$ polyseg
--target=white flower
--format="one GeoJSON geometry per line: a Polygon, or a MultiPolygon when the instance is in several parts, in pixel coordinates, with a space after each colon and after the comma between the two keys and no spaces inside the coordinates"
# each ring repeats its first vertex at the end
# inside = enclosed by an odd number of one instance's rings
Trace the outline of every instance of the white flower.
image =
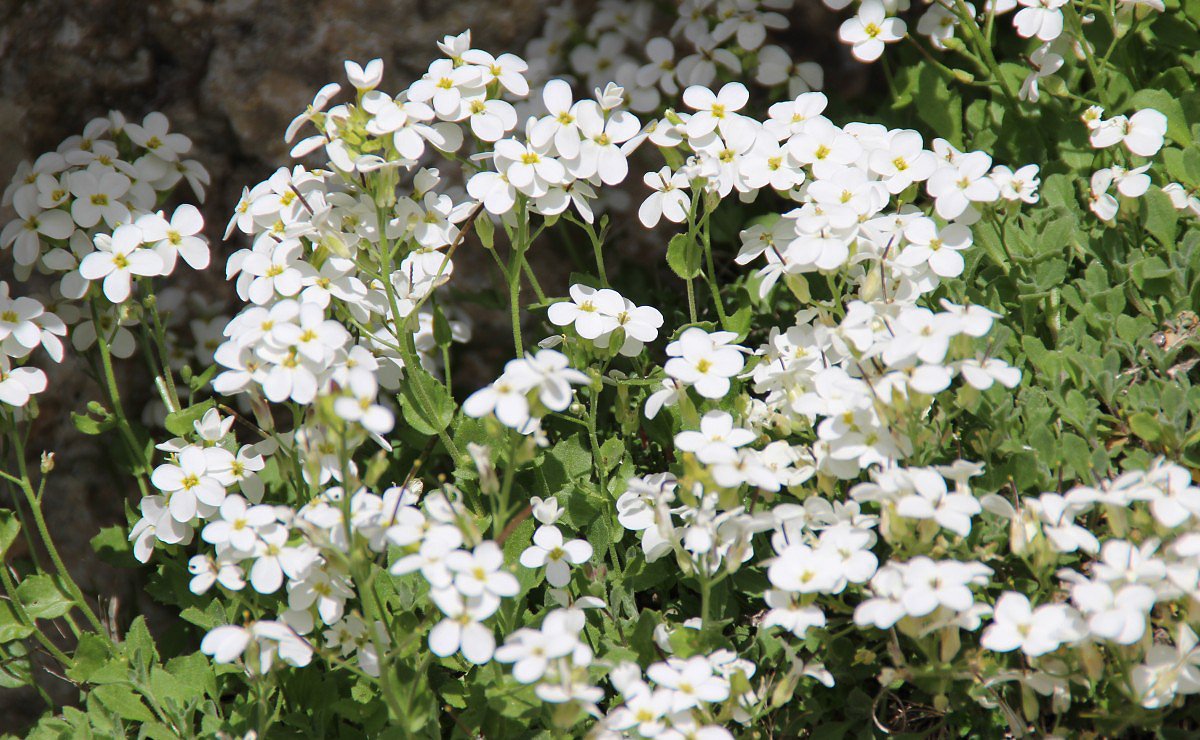
{"type": "Polygon", "coordinates": [[[514,95],[523,98],[529,94],[529,87],[524,74],[528,69],[527,62],[512,53],[505,53],[496,58],[488,52],[476,49],[468,49],[462,53],[461,57],[463,61],[476,66],[482,74],[482,83],[486,85],[497,82],[505,89],[514,95]]]}
{"type": "Polygon", "coordinates": [[[510,428],[521,429],[530,419],[529,401],[526,395],[529,389],[529,379],[520,375],[506,372],[490,385],[475,391],[463,402],[462,410],[468,417],[479,418],[494,413],[497,419],[510,428]]]}
{"type": "Polygon", "coordinates": [[[694,656],[688,659],[670,658],[666,661],[652,664],[647,670],[647,676],[659,686],[671,690],[670,712],[681,712],[704,703],[722,702],[729,697],[730,686],[727,680],[718,675],[714,674],[712,664],[703,656],[694,656]]]}
{"type": "Polygon", "coordinates": [[[1092,146],[1098,148],[1105,148],[1122,142],[1130,152],[1143,157],[1152,157],[1162,148],[1169,121],[1164,114],[1154,109],[1143,109],[1129,117],[1119,116],[1099,122],[1091,131],[1090,138],[1092,146]]]}
{"type": "Polygon", "coordinates": [[[549,114],[535,123],[530,134],[530,141],[539,148],[546,149],[552,144],[557,152],[564,158],[573,159],[579,154],[582,137],[576,115],[578,106],[573,101],[573,95],[569,84],[562,80],[556,79],[548,82],[543,89],[543,101],[549,114]]]}
{"type": "Polygon", "coordinates": [[[238,625],[224,625],[211,630],[206,634],[201,643],[201,651],[206,654],[212,656],[216,663],[230,663],[238,659],[249,645],[252,635],[251,631],[238,625]]]}
{"type": "Polygon", "coordinates": [[[737,337],[733,332],[719,332],[709,333],[697,327],[690,327],[684,331],[680,338],[667,346],[666,351],[670,358],[664,367],[666,373],[673,378],[694,387],[701,396],[712,399],[722,398],[730,391],[730,379],[741,371],[745,363],[741,346],[729,344],[737,337]]]}
{"type": "Polygon", "coordinates": [[[918,217],[910,222],[904,229],[904,237],[908,244],[896,258],[897,263],[909,267],[914,267],[927,263],[932,271],[940,277],[956,277],[962,274],[965,262],[959,252],[971,246],[972,242],[971,231],[964,225],[952,223],[939,230],[933,220],[925,217],[918,217]]]}
{"type": "MultiPolygon", "coordinates": [[[[312,102],[304,112],[296,116],[289,124],[285,132],[284,141],[289,144],[299,131],[303,124],[313,119],[316,114],[321,112],[333,97],[340,93],[341,87],[338,83],[331,83],[322,87],[316,94],[312,102]]],[[[317,136],[316,139],[320,142],[324,141],[324,136],[317,136]]],[[[243,202],[246,202],[245,198],[246,192],[243,193],[243,202]]],[[[234,220],[240,218],[235,215],[234,220]]],[[[228,238],[228,233],[224,236],[228,238]]]]}
{"type": "Polygon", "coordinates": [[[102,169],[94,170],[90,169],[71,173],[69,181],[70,191],[75,198],[72,202],[71,214],[77,224],[83,228],[91,228],[103,219],[108,226],[114,228],[130,220],[130,209],[121,200],[129,190],[132,181],[125,175],[115,171],[102,169]]]}
{"type": "Polygon", "coordinates": [[[576,539],[565,542],[559,529],[551,525],[542,525],[534,532],[532,545],[520,554],[520,564],[529,569],[545,567],[547,583],[557,588],[565,587],[570,582],[570,565],[579,565],[590,559],[593,553],[593,548],[587,541],[576,539]]]}
{"type": "Polygon", "coordinates": [[[152,251],[142,248],[142,232],[136,225],[126,224],[117,228],[111,236],[100,234],[95,239],[96,251],[84,257],[79,266],[80,275],[87,280],[103,280],[103,292],[111,303],[121,304],[130,296],[133,276],[151,276],[161,274],[164,265],[159,255],[152,251]]]}
{"type": "Polygon", "coordinates": [[[495,142],[517,126],[517,114],[512,105],[504,101],[495,99],[489,100],[482,93],[464,100],[464,107],[468,115],[472,132],[482,141],[495,142]]]}
{"type": "Polygon", "coordinates": [[[749,99],[749,92],[741,82],[730,82],[725,85],[715,94],[706,87],[698,85],[691,86],[684,90],[682,98],[686,105],[696,111],[686,122],[687,136],[692,139],[698,139],[718,129],[723,137],[729,137],[734,130],[733,126],[742,118],[735,113],[746,105],[749,99]]]}
{"type": "Polygon", "coordinates": [[[775,587],[787,592],[802,593],[834,592],[840,577],[840,569],[837,564],[837,559],[833,552],[822,549],[815,550],[804,544],[791,544],[781,551],[777,557],[772,560],[768,570],[768,578],[775,587]]]}
{"type": "MultiPolygon", "coordinates": [[[[398,559],[389,570],[393,575],[401,575],[417,571],[436,589],[447,589],[452,585],[453,577],[446,564],[446,557],[457,550],[462,543],[462,538],[457,527],[450,526],[438,528],[435,536],[422,539],[418,552],[398,559]]],[[[411,543],[410,538],[395,538],[393,528],[388,531],[388,537],[394,542],[402,542],[404,547],[411,543]]],[[[421,524],[422,528],[424,524],[423,518],[421,524]]]]}
{"type": "Polygon", "coordinates": [[[154,486],[168,495],[171,514],[178,522],[185,523],[195,517],[201,504],[208,507],[213,513],[225,501],[226,489],[217,478],[209,474],[209,461],[212,456],[203,448],[188,446],[177,455],[177,464],[167,463],[158,466],[151,475],[151,481],[154,486]]]}
{"type": "Polygon", "coordinates": [[[490,661],[495,650],[495,638],[491,629],[479,623],[496,612],[500,600],[489,592],[484,592],[478,596],[468,597],[453,589],[434,589],[431,594],[433,601],[446,616],[429,632],[429,646],[432,653],[440,657],[447,657],[461,650],[463,657],[472,664],[483,665],[490,661]]]}
{"type": "Polygon", "coordinates": [[[425,75],[410,86],[408,90],[408,96],[411,101],[430,104],[439,116],[446,120],[454,121],[463,117],[464,111],[463,99],[465,95],[476,94],[483,86],[482,76],[478,67],[471,65],[455,66],[451,59],[438,59],[431,63],[425,75]]]}
{"type": "Polygon", "coordinates": [[[530,498],[530,503],[532,514],[537,521],[545,525],[553,525],[560,519],[565,512],[559,505],[557,500],[553,495],[545,499],[535,496],[530,498]]]}
{"type": "Polygon", "coordinates": [[[966,537],[970,533],[972,517],[983,510],[979,502],[970,492],[948,493],[945,481],[940,474],[924,469],[914,469],[907,471],[916,493],[899,498],[896,504],[896,511],[900,516],[916,519],[934,519],[939,525],[956,533],[961,537],[966,537]]]}
{"type": "Polygon", "coordinates": [[[1117,589],[1106,583],[1083,580],[1071,587],[1071,599],[1085,616],[1092,635],[1128,646],[1138,641],[1145,634],[1148,616],[1156,601],[1154,590],[1141,584],[1128,584],[1117,589]]]}
{"type": "Polygon", "coordinates": [[[755,438],[755,434],[749,430],[734,427],[733,418],[729,413],[715,409],[705,414],[701,421],[701,431],[681,431],[675,437],[675,444],[681,450],[695,454],[698,460],[707,465],[734,461],[737,456],[736,449],[752,442],[755,438]]]}
{"type": "Polygon", "coordinates": [[[1063,32],[1063,14],[1061,9],[1069,0],[1017,0],[1024,7],[1013,17],[1013,23],[1019,36],[1025,38],[1036,37],[1040,40],[1048,42],[1058,38],[1063,32]]]}
{"type": "Polygon", "coordinates": [[[168,274],[173,270],[177,253],[193,269],[202,270],[208,267],[210,259],[209,246],[202,233],[204,222],[199,210],[190,204],[184,204],[177,208],[169,222],[159,213],[140,216],[135,223],[142,233],[142,240],[163,260],[163,274],[168,274]]]}
{"type": "Polygon", "coordinates": [[[257,537],[256,530],[276,522],[274,507],[263,505],[247,507],[245,499],[238,495],[226,496],[218,511],[222,519],[207,524],[202,533],[202,539],[217,546],[227,544],[236,550],[248,554],[253,550],[257,537]]]}
{"type": "Polygon", "coordinates": [[[890,193],[897,194],[909,187],[912,183],[927,180],[933,173],[937,166],[936,159],[932,153],[923,148],[923,140],[919,132],[908,130],[896,130],[889,134],[886,148],[872,150],[869,160],[870,169],[883,179],[890,193]]]}
{"type": "Polygon", "coordinates": [[[0,232],[0,247],[4,248],[13,247],[14,259],[18,266],[29,266],[36,263],[41,252],[41,236],[49,239],[64,240],[70,238],[75,230],[75,223],[69,214],[59,209],[43,210],[35,202],[35,194],[31,191],[20,191],[14,198],[12,204],[18,218],[11,221],[0,232]]]}
{"type": "Polygon", "coordinates": [[[905,36],[907,29],[905,22],[899,18],[887,17],[887,11],[882,0],[864,0],[860,6],[856,16],[848,19],[841,24],[838,34],[840,40],[852,46],[852,52],[855,58],[863,62],[873,62],[881,56],[886,43],[898,41],[905,36]]]}
{"type": "Polygon", "coordinates": [[[617,326],[616,315],[624,309],[624,302],[620,294],[611,289],[602,289],[598,290],[582,284],[575,284],[570,287],[569,291],[571,302],[558,302],[551,305],[547,313],[548,319],[557,326],[573,325],[577,333],[584,339],[593,340],[614,330],[617,326]]]}
{"type": "Polygon", "coordinates": [[[307,610],[315,604],[322,621],[328,625],[335,624],[343,617],[345,601],[355,595],[353,589],[343,576],[333,575],[321,568],[314,567],[308,571],[302,579],[290,581],[288,585],[288,607],[294,610],[307,610]]]}
{"type": "Polygon", "coordinates": [[[1019,92],[1019,99],[1037,103],[1040,97],[1038,84],[1039,80],[1054,74],[1064,65],[1064,59],[1061,55],[1051,51],[1052,46],[1049,42],[1040,46],[1031,54],[1029,60],[1032,69],[1023,82],[1019,92]]]}
{"type": "Polygon", "coordinates": [[[454,573],[454,587],[466,597],[478,597],[488,595],[498,598],[514,596],[519,591],[519,584],[512,574],[502,569],[504,562],[503,553],[495,542],[489,540],[479,543],[471,553],[461,550],[450,553],[446,556],[446,565],[450,571],[454,573]]]}
{"type": "Polygon", "coordinates": [[[547,408],[553,411],[564,411],[569,407],[574,395],[570,384],[585,385],[591,381],[586,374],[569,366],[568,358],[560,352],[550,349],[541,349],[534,355],[527,354],[523,360],[512,360],[506,368],[506,372],[512,372],[525,377],[523,383],[529,388],[537,391],[539,401],[547,408]]]}
{"type": "Polygon", "coordinates": [[[803,639],[811,627],[823,628],[826,624],[825,614],[819,606],[802,603],[795,594],[780,590],[768,589],[764,594],[764,600],[770,609],[763,618],[762,627],[777,626],[789,631],[797,637],[803,639]]]}
{"type": "Polygon", "coordinates": [[[1079,637],[1077,624],[1078,615],[1066,604],[1044,604],[1034,609],[1025,595],[1009,591],[1002,594],[995,606],[992,624],[984,630],[981,640],[982,647],[998,652],[1010,652],[1019,648],[1029,657],[1037,657],[1054,651],[1064,642],[1072,642],[1079,637]]]}
{"type": "Polygon", "coordinates": [[[8,356],[0,354],[0,402],[19,408],[25,406],[31,397],[46,390],[47,386],[47,378],[44,372],[38,368],[22,367],[13,368],[8,356]]]}
{"type": "Polygon", "coordinates": [[[242,569],[235,563],[222,559],[216,562],[208,555],[200,554],[189,559],[188,570],[193,576],[189,584],[189,590],[196,595],[204,595],[216,582],[232,591],[240,591],[245,585],[242,569]]]}
{"type": "Polygon", "coordinates": [[[619,145],[633,138],[641,127],[636,117],[626,111],[612,111],[606,118],[598,105],[590,101],[582,101],[576,107],[577,126],[582,138],[577,162],[573,167],[573,175],[579,179],[587,179],[597,175],[605,185],[614,185],[623,181],[628,173],[628,166],[625,155],[619,145]]]}
{"type": "Polygon", "coordinates": [[[201,651],[212,656],[215,663],[230,663],[241,657],[253,643],[257,651],[257,663],[252,667],[260,673],[265,673],[270,670],[276,655],[286,663],[298,667],[307,666],[311,661],[313,650],[310,644],[285,623],[277,621],[257,621],[246,627],[235,625],[224,625],[209,631],[201,643],[201,651]]]}
{"type": "Polygon", "coordinates": [[[1010,201],[1020,201],[1032,204],[1038,202],[1039,198],[1037,191],[1040,185],[1039,172],[1039,165],[1031,164],[1020,168],[1015,173],[1008,167],[1001,165],[994,167],[990,176],[1000,189],[1000,196],[1004,199],[1010,201]]]}
{"type": "Polygon", "coordinates": [[[347,77],[351,84],[360,92],[371,91],[381,83],[384,67],[382,59],[377,58],[369,61],[364,68],[354,61],[346,60],[344,66],[347,77]]]}
{"type": "Polygon", "coordinates": [[[503,139],[495,143],[496,166],[515,188],[529,195],[537,196],[545,193],[552,186],[562,184],[566,181],[566,171],[560,161],[550,155],[548,148],[537,146],[531,143],[522,143],[513,139],[503,139]]]}
{"type": "Polygon", "coordinates": [[[495,651],[496,661],[513,664],[512,671],[513,677],[523,685],[540,681],[550,666],[551,662],[575,652],[578,645],[578,631],[568,625],[568,610],[556,610],[548,614],[540,629],[522,628],[510,635],[502,646],[495,651]]]}
{"type": "Polygon", "coordinates": [[[169,132],[169,122],[166,116],[160,112],[155,111],[146,115],[141,125],[133,123],[126,124],[123,130],[136,145],[146,148],[157,157],[168,162],[176,162],[181,154],[186,154],[192,147],[192,141],[185,135],[169,132]]]}
{"type": "Polygon", "coordinates": [[[983,152],[969,152],[958,157],[955,164],[938,169],[927,182],[927,190],[935,199],[935,208],[938,215],[947,220],[956,219],[963,215],[974,202],[993,202],[1000,197],[999,189],[993,180],[987,176],[992,163],[991,157],[983,152]]]}
{"type": "Polygon", "coordinates": [[[1119,203],[1115,197],[1108,192],[1113,183],[1114,175],[1113,170],[1109,168],[1104,168],[1093,173],[1090,179],[1090,200],[1089,209],[1104,221],[1114,221],[1119,209],[1119,203]]]}
{"type": "Polygon", "coordinates": [[[348,374],[346,388],[350,395],[337,398],[334,403],[334,410],[337,415],[346,421],[359,424],[369,432],[378,435],[385,435],[394,428],[394,413],[383,405],[376,403],[378,391],[378,383],[374,374],[366,369],[355,369],[348,374]]]}
{"type": "Polygon", "coordinates": [[[686,386],[682,383],[670,378],[662,380],[662,387],[650,394],[647,398],[644,410],[645,418],[654,419],[664,406],[674,406],[679,402],[681,393],[685,391],[686,386]]]}
{"type": "Polygon", "coordinates": [[[1177,695],[1188,695],[1200,693],[1200,652],[1197,648],[1197,636],[1187,624],[1181,624],[1175,646],[1159,643],[1151,645],[1146,654],[1146,662],[1134,668],[1131,675],[1134,692],[1143,706],[1150,709],[1158,709],[1171,703],[1177,695]]]}

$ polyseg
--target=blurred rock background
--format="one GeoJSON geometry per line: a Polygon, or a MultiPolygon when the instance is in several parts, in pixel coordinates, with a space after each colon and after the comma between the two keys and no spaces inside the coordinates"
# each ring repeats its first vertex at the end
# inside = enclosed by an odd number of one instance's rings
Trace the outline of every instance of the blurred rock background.
{"type": "MultiPolygon", "coordinates": [[[[216,267],[201,275],[184,270],[173,283],[205,297],[231,295],[219,266],[238,244],[218,242],[243,186],[258,182],[279,166],[292,164],[281,136],[289,120],[310,102],[315,91],[329,80],[344,82],[342,60],[382,57],[387,67],[383,89],[398,90],[423,72],[442,36],[471,28],[477,46],[495,52],[523,50],[526,41],[539,31],[546,3],[535,0],[291,0],[0,0],[0,182],[7,183],[18,163],[52,149],[94,117],[115,108],[135,120],[156,109],[167,114],[173,128],[194,139],[191,156],[201,161],[214,177],[204,209],[216,267]]],[[[137,496],[133,483],[116,475],[107,464],[104,438],[81,437],[69,423],[69,415],[99,393],[80,365],[69,362],[49,368],[52,391],[41,400],[43,412],[30,444],[31,454],[53,449],[59,462],[48,487],[46,513],[62,553],[85,592],[96,594],[122,625],[138,613],[164,618],[141,589],[137,573],[107,566],[94,555],[88,541],[102,526],[124,522],[124,504],[137,496]]],[[[827,66],[827,87],[843,94],[864,82],[861,68],[846,66],[836,44],[836,18],[811,0],[800,0],[793,12],[793,45],[827,66]]],[[[486,315],[478,326],[461,378],[486,380],[491,355],[506,356],[508,330],[488,331],[486,315]]],[[[44,706],[32,691],[0,689],[0,731],[17,731],[41,713],[44,706]]],[[[135,416],[150,396],[139,363],[125,362],[127,410],[135,416]]],[[[546,290],[565,292],[565,260],[548,251],[538,258],[552,273],[546,290]]],[[[455,279],[486,286],[491,276],[490,260],[476,269],[460,262],[455,279]]],[[[43,674],[42,686],[58,701],[70,701],[78,694],[71,685],[43,674]]],[[[13,280],[5,259],[0,260],[0,278],[13,280]]]]}

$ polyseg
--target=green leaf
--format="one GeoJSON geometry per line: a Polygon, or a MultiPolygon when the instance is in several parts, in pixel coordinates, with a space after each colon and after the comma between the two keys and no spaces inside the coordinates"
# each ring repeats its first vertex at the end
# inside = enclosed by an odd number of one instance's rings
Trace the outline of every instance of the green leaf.
{"type": "Polygon", "coordinates": [[[123,719],[140,722],[148,722],[153,721],[154,717],[138,695],[129,686],[117,684],[111,684],[94,688],[91,693],[105,708],[115,713],[123,719]]]}
{"type": "Polygon", "coordinates": [[[701,249],[696,239],[692,238],[685,234],[677,234],[668,242],[667,257],[668,264],[675,274],[686,280],[693,279],[701,274],[701,249]]]}
{"type": "Polygon", "coordinates": [[[33,633],[33,629],[26,625],[22,624],[11,604],[7,601],[0,600],[0,645],[11,641],[23,639],[33,633]]]}
{"type": "Polygon", "coordinates": [[[1091,448],[1083,438],[1072,433],[1064,433],[1062,439],[1062,449],[1064,461],[1068,463],[1075,472],[1076,478],[1087,481],[1092,466],[1091,457],[1091,448]]]}
{"type": "Polygon", "coordinates": [[[144,617],[140,615],[133,622],[125,636],[124,644],[125,654],[132,664],[140,664],[147,669],[153,664],[158,662],[159,656],[154,640],[149,631],[144,617]]]}
{"type": "Polygon", "coordinates": [[[622,441],[615,436],[604,441],[600,447],[599,456],[599,462],[602,468],[606,473],[619,464],[625,453],[625,447],[622,441]]]}
{"type": "Polygon", "coordinates": [[[931,65],[925,65],[921,67],[917,83],[916,103],[917,115],[931,127],[933,131],[947,140],[956,147],[962,147],[962,97],[952,93],[941,73],[931,65]]]}
{"type": "Polygon", "coordinates": [[[195,432],[194,424],[201,419],[206,412],[216,406],[214,399],[207,399],[201,402],[167,415],[164,426],[169,432],[178,436],[185,436],[195,432]]]}
{"type": "Polygon", "coordinates": [[[199,651],[189,655],[173,659],[167,662],[165,670],[175,676],[180,682],[186,686],[193,696],[198,697],[205,695],[212,697],[217,695],[216,679],[211,660],[199,651]]]}
{"type": "Polygon", "coordinates": [[[75,664],[67,670],[67,676],[73,680],[82,683],[91,681],[98,670],[112,658],[112,653],[108,642],[98,634],[86,632],[80,638],[73,656],[75,664]]]}
{"type": "Polygon", "coordinates": [[[90,541],[91,547],[104,562],[114,565],[128,567],[137,565],[137,561],[133,558],[131,545],[128,539],[125,527],[115,525],[103,528],[90,541]]]}
{"type": "Polygon", "coordinates": [[[1153,187],[1145,195],[1142,200],[1144,207],[1144,228],[1161,244],[1167,247],[1175,247],[1176,230],[1179,214],[1171,202],[1170,198],[1157,187],[1153,187]]]}
{"type": "Polygon", "coordinates": [[[20,522],[16,515],[13,511],[5,509],[0,509],[0,562],[2,562],[6,553],[13,544],[18,536],[20,531],[20,522]]]}
{"type": "Polygon", "coordinates": [[[37,619],[51,619],[59,617],[67,613],[72,606],[72,602],[59,586],[54,578],[48,575],[38,574],[25,579],[17,586],[17,595],[30,617],[37,619]]]}
{"type": "Polygon", "coordinates": [[[92,436],[103,434],[116,426],[116,422],[115,417],[110,416],[102,420],[97,420],[86,414],[80,414],[72,412],[71,417],[72,422],[76,429],[84,434],[92,436]]]}
{"type": "Polygon", "coordinates": [[[1154,416],[1147,412],[1142,411],[1134,414],[1129,418],[1129,426],[1135,435],[1147,442],[1153,443],[1158,441],[1162,435],[1162,426],[1154,416]]]}
{"type": "Polygon", "coordinates": [[[422,368],[405,366],[405,378],[400,387],[403,416],[410,426],[418,432],[427,436],[433,436],[446,429],[453,419],[455,404],[445,386],[422,368]]]}
{"type": "Polygon", "coordinates": [[[486,249],[494,249],[494,236],[495,228],[488,213],[480,213],[474,222],[474,229],[482,244],[486,249]]]}
{"type": "Polygon", "coordinates": [[[453,339],[453,335],[450,323],[440,305],[435,305],[433,312],[433,336],[437,346],[443,348],[449,347],[453,339]]]}

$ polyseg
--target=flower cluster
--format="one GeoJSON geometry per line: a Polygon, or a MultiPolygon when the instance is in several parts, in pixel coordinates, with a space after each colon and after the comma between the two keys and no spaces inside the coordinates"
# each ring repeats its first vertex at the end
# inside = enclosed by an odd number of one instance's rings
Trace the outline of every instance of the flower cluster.
{"type": "MultiPolygon", "coordinates": [[[[1200,690],[1200,486],[1196,485],[1195,344],[1195,233],[1176,239],[1181,214],[1200,211],[1195,150],[1180,139],[1195,99],[1124,94],[1124,45],[1165,8],[1140,0],[1105,9],[1070,1],[827,0],[854,58],[921,53],[925,66],[887,69],[894,108],[840,123],[817,70],[777,46],[795,10],[789,0],[685,0],[673,9],[641,0],[601,0],[584,20],[556,7],[524,58],[475,49],[469,31],[441,39],[439,56],[405,88],[385,93],[382,60],[344,64],[348,85],[326,84],[284,133],[299,163],[244,189],[224,235],[239,241],[224,269],[240,304],[232,319],[202,311],[186,326],[158,312],[185,304],[154,285],[180,261],[205,270],[210,256],[197,209],[152,212],[178,178],[203,183],[202,169],[179,159],[191,146],[154,114],[137,126],[112,116],[21,173],[8,195],[19,217],[0,236],[20,269],[58,273],[51,304],[0,294],[0,409],[17,455],[47,377],[24,363],[39,345],[58,362],[68,323],[78,347],[97,342],[108,399],[74,418],[81,431],[117,431],[142,494],[127,537],[132,558],[159,566],[152,583],[205,632],[196,658],[147,673],[212,671],[205,731],[266,733],[276,722],[301,735],[342,722],[354,732],[537,734],[673,738],[810,733],[819,725],[870,718],[882,732],[919,733],[927,716],[949,733],[1062,734],[1090,720],[1121,735],[1136,717],[1156,723],[1200,690]],[[132,353],[138,334],[167,413],[143,412],[157,446],[124,415],[110,359],[132,353]],[[461,302],[508,309],[512,355],[473,351],[465,373],[457,345],[471,341],[461,302]],[[993,57],[993,35],[1029,51],[1029,75],[993,57]],[[552,284],[537,268],[550,240],[570,279],[552,284]],[[463,273],[494,261],[498,283],[476,294],[463,273]],[[1062,84],[1085,78],[1112,115],[1062,84]],[[349,695],[305,715],[314,690],[349,695]],[[1067,122],[1061,141],[1036,141],[1051,120],[1067,122]],[[1156,159],[1177,183],[1155,189],[1156,159]],[[938,109],[955,84],[971,91],[938,109]]],[[[134,634],[67,667],[72,679],[109,653],[133,688],[95,692],[96,704],[131,720],[152,715],[185,737],[194,723],[129,667],[142,638],[134,634]]],[[[59,578],[3,584],[24,637],[65,600],[95,627],[101,623],[49,547],[59,578]]],[[[25,467],[4,477],[25,494],[41,536],[40,490],[25,467]]],[[[0,518],[5,538],[24,520],[0,518]]]]}
{"type": "Polygon", "coordinates": [[[24,296],[11,297],[8,283],[0,280],[0,402],[17,409],[27,406],[33,396],[46,390],[48,381],[44,371],[23,364],[34,350],[40,347],[57,363],[63,359],[64,351],[61,339],[67,332],[64,322],[35,299],[24,296]]]}
{"type": "Polygon", "coordinates": [[[56,150],[20,166],[3,195],[3,206],[11,206],[17,216],[0,231],[0,248],[11,248],[18,278],[23,279],[35,270],[58,276],[53,300],[76,301],[92,294],[106,299],[93,303],[93,311],[80,311],[73,303],[64,303],[60,315],[73,329],[71,338],[76,349],[84,350],[96,343],[98,335],[110,344],[113,356],[130,357],[136,349],[131,328],[143,319],[138,307],[130,304],[135,282],[173,274],[179,257],[196,271],[207,268],[210,257],[201,214],[192,204],[181,205],[169,216],[157,207],[184,180],[201,202],[210,176],[198,161],[185,158],[193,146],[188,136],[170,131],[164,114],[149,113],[140,124],[128,121],[116,111],[87,123],[82,134],[65,139],[56,150]]]}

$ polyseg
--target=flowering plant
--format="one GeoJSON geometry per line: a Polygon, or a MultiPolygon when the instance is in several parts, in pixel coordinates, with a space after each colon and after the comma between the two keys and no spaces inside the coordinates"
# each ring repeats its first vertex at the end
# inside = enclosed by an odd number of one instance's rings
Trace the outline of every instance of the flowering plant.
{"type": "Polygon", "coordinates": [[[284,134],[300,163],[244,190],[223,236],[243,241],[224,263],[240,304],[230,317],[167,301],[160,283],[180,265],[205,270],[211,250],[195,207],[156,211],[181,178],[202,198],[207,175],[158,113],[135,125],[113,114],[18,173],[5,197],[17,215],[0,236],[23,278],[35,269],[55,277],[48,301],[0,295],[0,403],[13,466],[1,474],[19,495],[0,520],[0,552],[27,535],[52,561],[4,571],[0,639],[16,682],[34,682],[44,652],[85,695],[81,706],[47,714],[36,734],[293,735],[704,737],[912,732],[1047,734],[1187,727],[1197,719],[1183,697],[1200,691],[1200,486],[1200,400],[1194,390],[1200,237],[1199,94],[1191,89],[1183,46],[1200,38],[1194,2],[966,1],[824,0],[847,15],[837,35],[857,60],[886,64],[887,105],[855,111],[822,88],[822,70],[769,41],[788,26],[789,0],[685,0],[665,19],[650,2],[605,2],[586,20],[558,7],[524,57],[475,49],[469,32],[444,38],[425,75],[392,95],[380,61],[344,64],[349,86],[325,85],[284,134]],[[73,348],[92,360],[105,396],[73,419],[83,434],[116,433],[122,466],[139,491],[128,527],[102,532],[96,547],[152,573],[150,590],[193,628],[184,641],[156,644],[141,617],[119,626],[99,615],[58,556],[40,509],[54,490],[52,454],[28,466],[26,440],[47,375],[28,361],[39,347],[58,362],[69,327],[73,348]],[[512,352],[483,383],[462,381],[472,301],[507,313],[512,352]],[[113,361],[142,353],[159,399],[138,419],[126,414],[113,361]],[[479,297],[460,287],[464,266],[493,261],[499,288],[479,297]],[[561,287],[538,275],[538,253],[557,251],[577,269],[561,287]],[[61,620],[75,638],[65,649],[46,629],[61,620]]]}

